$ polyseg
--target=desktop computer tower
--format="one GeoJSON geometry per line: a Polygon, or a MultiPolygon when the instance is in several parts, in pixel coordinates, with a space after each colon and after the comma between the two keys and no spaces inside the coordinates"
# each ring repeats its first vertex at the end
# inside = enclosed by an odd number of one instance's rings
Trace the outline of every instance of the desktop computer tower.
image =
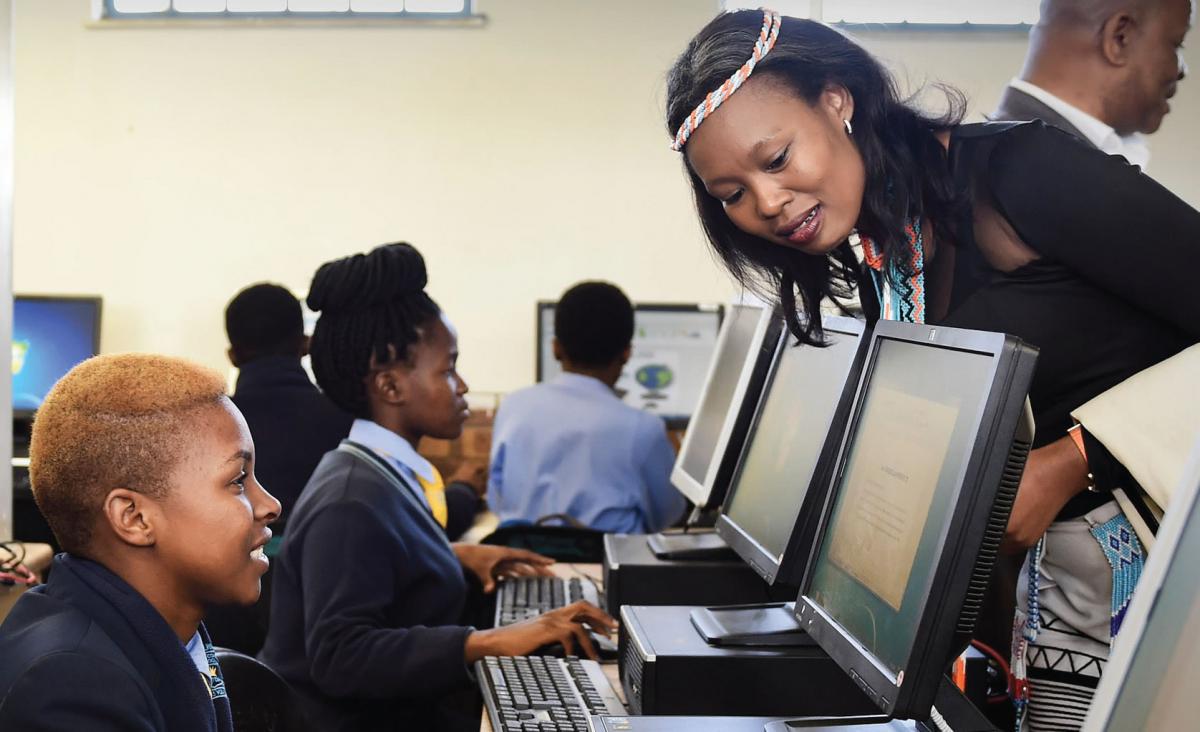
{"type": "Polygon", "coordinates": [[[626,606],[621,609],[619,652],[620,676],[631,715],[830,716],[879,715],[879,709],[816,644],[783,648],[716,647],[706,644],[690,621],[691,606],[626,606]]]}
{"type": "Polygon", "coordinates": [[[649,547],[647,535],[605,534],[604,539],[603,577],[607,608],[614,616],[622,605],[725,605],[766,602],[772,599],[767,584],[741,560],[664,560],[657,557],[649,547]]]}

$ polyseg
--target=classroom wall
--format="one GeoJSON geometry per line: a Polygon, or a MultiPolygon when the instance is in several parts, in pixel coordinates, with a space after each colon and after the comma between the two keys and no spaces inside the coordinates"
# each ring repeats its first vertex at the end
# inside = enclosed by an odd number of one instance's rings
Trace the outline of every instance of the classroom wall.
{"type": "MultiPolygon", "coordinates": [[[[534,371],[534,301],[553,297],[578,278],[605,278],[619,283],[635,300],[716,301],[736,294],[703,245],[677,155],[671,152],[661,118],[664,73],[690,36],[715,12],[716,0],[479,0],[485,27],[337,26],[90,23],[90,0],[37,0],[16,4],[16,180],[14,278],[17,293],[97,293],[104,297],[103,351],[150,350],[182,355],[225,369],[222,310],[240,287],[266,278],[303,292],[320,262],[388,241],[408,240],[425,252],[431,273],[430,291],[460,328],[463,372],[477,391],[507,391],[530,382],[534,371]]],[[[1025,38],[1022,32],[933,30],[862,32],[859,37],[914,85],[934,80],[951,82],[970,94],[973,111],[989,110],[1023,58],[1025,38]]],[[[1200,150],[1186,134],[1200,122],[1200,92],[1185,82],[1163,131],[1154,138],[1151,172],[1193,205],[1200,205],[1200,150]]]]}

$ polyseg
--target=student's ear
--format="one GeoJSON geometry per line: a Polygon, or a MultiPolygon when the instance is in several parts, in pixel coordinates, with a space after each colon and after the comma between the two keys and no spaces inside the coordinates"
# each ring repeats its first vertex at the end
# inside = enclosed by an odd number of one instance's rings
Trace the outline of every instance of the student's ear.
{"type": "Polygon", "coordinates": [[[1120,12],[1111,16],[1102,24],[1100,34],[1100,48],[1102,55],[1107,62],[1114,66],[1123,67],[1129,62],[1130,50],[1134,40],[1137,22],[1135,18],[1128,12],[1120,12]]]}
{"type": "Polygon", "coordinates": [[[233,346],[230,346],[226,352],[228,358],[231,364],[236,368],[240,368],[239,359],[237,355],[236,351],[233,346]]]}
{"type": "Polygon", "coordinates": [[[400,366],[396,366],[389,368],[381,369],[372,373],[369,377],[368,388],[383,401],[390,404],[399,405],[405,404],[407,400],[409,370],[400,366]]]}
{"type": "Polygon", "coordinates": [[[302,358],[310,354],[311,337],[307,335],[302,335],[299,347],[299,357],[302,358]]]}
{"type": "Polygon", "coordinates": [[[620,357],[620,363],[622,367],[630,360],[632,353],[632,344],[629,344],[623,351],[620,357]]]}
{"type": "Polygon", "coordinates": [[[556,361],[562,362],[565,355],[562,346],[556,336],[552,340],[552,354],[556,361]]]}
{"type": "Polygon", "coordinates": [[[155,527],[159,513],[157,504],[150,496],[125,488],[114,488],[105,496],[102,513],[111,530],[123,542],[130,545],[147,547],[156,544],[155,527]]]}

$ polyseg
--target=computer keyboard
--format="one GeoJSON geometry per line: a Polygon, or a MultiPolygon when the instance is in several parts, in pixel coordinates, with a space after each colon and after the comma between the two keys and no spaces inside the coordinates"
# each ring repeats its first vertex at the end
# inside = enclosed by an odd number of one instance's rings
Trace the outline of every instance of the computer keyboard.
{"type": "Polygon", "coordinates": [[[489,657],[476,662],[475,669],[492,727],[495,732],[589,732],[588,717],[595,714],[628,714],[626,710],[598,663],[576,657],[559,658],[538,656],[518,657],[489,657]]]}
{"type": "Polygon", "coordinates": [[[505,579],[498,585],[494,623],[495,628],[510,625],[542,614],[550,610],[568,605],[579,600],[585,600],[603,609],[603,600],[592,583],[580,577],[563,578],[553,577],[517,577],[505,579]]]}

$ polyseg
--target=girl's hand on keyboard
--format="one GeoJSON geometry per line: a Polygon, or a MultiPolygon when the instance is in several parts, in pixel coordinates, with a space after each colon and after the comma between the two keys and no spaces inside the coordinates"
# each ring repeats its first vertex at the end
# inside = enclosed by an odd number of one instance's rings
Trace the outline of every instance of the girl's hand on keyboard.
{"type": "Polygon", "coordinates": [[[511,576],[553,576],[549,566],[554,563],[553,559],[522,549],[498,546],[455,543],[452,547],[461,564],[468,569],[480,579],[485,593],[493,592],[495,588],[495,578],[511,576]]]}
{"type": "Polygon", "coordinates": [[[579,601],[516,624],[494,629],[474,632],[468,637],[465,646],[466,661],[470,664],[485,656],[502,656],[527,655],[544,646],[557,643],[562,645],[565,655],[584,655],[598,661],[598,655],[587,628],[606,635],[616,630],[616,621],[605,612],[587,602],[579,601]]]}

